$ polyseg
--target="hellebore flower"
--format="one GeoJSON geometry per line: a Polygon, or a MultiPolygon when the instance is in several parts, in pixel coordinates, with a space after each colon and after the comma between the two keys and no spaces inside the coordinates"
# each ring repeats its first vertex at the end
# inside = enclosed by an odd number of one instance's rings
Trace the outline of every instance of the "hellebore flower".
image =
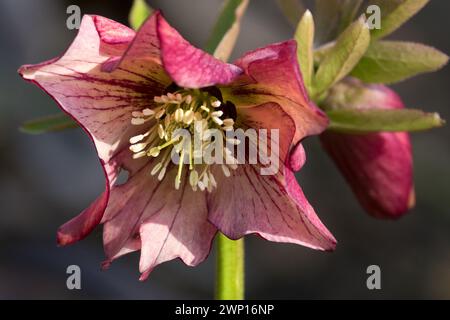
{"type": "MultiPolygon", "coordinates": [[[[187,265],[194,266],[204,260],[210,251],[211,243],[218,229],[233,240],[254,232],[271,241],[296,243],[317,249],[330,250],[335,246],[334,238],[320,221],[304,196],[294,177],[293,170],[299,170],[304,161],[304,152],[300,142],[307,135],[319,134],[326,128],[328,119],[307,99],[296,59],[296,42],[290,40],[248,53],[233,64],[227,64],[192,46],[157,11],[143,25],[137,33],[121,24],[99,16],[84,16],[78,36],[62,57],[41,64],[24,66],[18,71],[22,76],[45,90],[59,105],[83,127],[94,143],[106,176],[106,189],[101,196],[78,216],[59,228],[57,238],[59,245],[71,244],[85,237],[101,222],[103,226],[103,237],[106,256],[105,268],[115,259],[130,252],[141,250],[140,269],[144,280],[157,264],[180,257],[187,265]],[[218,129],[226,140],[225,132],[236,128],[279,129],[279,158],[281,164],[277,174],[264,176],[259,174],[257,165],[193,164],[195,155],[178,150],[174,129],[179,128],[195,131],[197,122],[205,129],[218,129]],[[189,164],[171,162],[170,154],[174,151],[189,164]],[[127,182],[119,184],[117,179],[121,169],[128,172],[127,182]]],[[[229,150],[224,146],[221,157],[228,157],[229,150]]]]}
{"type": "MultiPolygon", "coordinates": [[[[398,218],[415,205],[415,195],[413,181],[413,162],[409,134],[404,132],[388,133],[375,133],[359,135],[346,134],[327,131],[320,136],[323,147],[334,161],[350,185],[360,203],[368,213],[378,218],[386,218],[393,219],[398,218]]],[[[380,85],[367,85],[355,79],[349,79],[333,88],[324,105],[333,108],[345,108],[368,109],[373,108],[396,109],[404,108],[404,104],[398,95],[386,86],[380,85]]]]}

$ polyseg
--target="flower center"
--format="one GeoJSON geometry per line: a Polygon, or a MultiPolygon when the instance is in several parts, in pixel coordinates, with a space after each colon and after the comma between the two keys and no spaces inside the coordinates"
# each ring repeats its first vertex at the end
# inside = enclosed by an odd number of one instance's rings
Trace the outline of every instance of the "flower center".
{"type": "Polygon", "coordinates": [[[148,125],[148,130],[130,139],[130,149],[133,153],[133,158],[150,157],[157,158],[151,172],[161,181],[165,176],[172,161],[178,167],[174,188],[179,189],[184,172],[194,192],[198,188],[202,191],[206,190],[210,192],[217,187],[216,179],[212,173],[210,161],[204,161],[205,154],[210,155],[213,148],[214,159],[221,159],[220,165],[225,176],[230,176],[230,169],[236,169],[237,160],[233,157],[229,146],[239,144],[239,140],[226,138],[226,132],[234,129],[236,114],[236,109],[231,102],[224,103],[219,90],[214,87],[201,90],[195,89],[180,89],[158,96],[153,97],[156,107],[152,109],[148,108],[132,113],[131,123],[136,126],[148,125]],[[216,147],[220,141],[220,149],[216,147]],[[188,170],[187,176],[184,170],[188,170]]]}

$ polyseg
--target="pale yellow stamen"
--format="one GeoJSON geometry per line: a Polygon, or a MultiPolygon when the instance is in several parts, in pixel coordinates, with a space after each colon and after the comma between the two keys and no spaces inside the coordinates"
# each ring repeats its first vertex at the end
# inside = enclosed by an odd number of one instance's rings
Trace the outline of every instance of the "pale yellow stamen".
{"type": "Polygon", "coordinates": [[[191,186],[193,187],[197,185],[198,183],[198,172],[196,170],[192,170],[190,173],[189,181],[191,186]]]}
{"type": "Polygon", "coordinates": [[[165,132],[164,128],[162,124],[159,124],[158,127],[158,134],[161,140],[162,138],[163,140],[165,133],[165,132]]]}
{"type": "Polygon", "coordinates": [[[223,122],[219,117],[212,117],[212,120],[217,124],[220,126],[224,123],[223,122]]]}
{"type": "Polygon", "coordinates": [[[131,138],[130,138],[129,142],[131,143],[129,144],[134,144],[139,142],[143,140],[146,136],[146,134],[143,134],[135,136],[131,138]]]}
{"type": "Polygon", "coordinates": [[[141,118],[132,118],[131,121],[132,124],[135,125],[141,125],[145,123],[145,119],[141,118]]]}
{"type": "Polygon", "coordinates": [[[142,152],[134,153],[132,157],[134,158],[132,159],[138,159],[143,157],[147,155],[147,152],[145,151],[140,151],[142,152]]]}
{"type": "Polygon", "coordinates": [[[188,125],[190,125],[194,119],[194,112],[191,110],[187,110],[184,114],[183,118],[183,122],[188,125]]]}
{"type": "Polygon", "coordinates": [[[221,106],[221,102],[218,100],[214,101],[210,104],[215,108],[217,108],[221,106]]]}
{"type": "Polygon", "coordinates": [[[217,187],[217,183],[214,176],[210,171],[209,173],[209,179],[213,188],[216,188],[217,187]]]}
{"type": "Polygon", "coordinates": [[[148,144],[149,143],[139,143],[137,144],[131,145],[129,149],[133,152],[136,153],[138,153],[144,150],[148,144]]]}
{"type": "Polygon", "coordinates": [[[223,125],[226,127],[232,127],[234,124],[234,120],[230,118],[225,119],[223,121],[223,125]]]}
{"type": "Polygon", "coordinates": [[[151,116],[155,114],[156,113],[152,110],[148,108],[147,108],[142,111],[142,112],[144,116],[151,116]]]}
{"type": "Polygon", "coordinates": [[[211,117],[215,117],[220,118],[223,114],[223,112],[221,111],[216,111],[211,113],[211,117]]]}
{"type": "Polygon", "coordinates": [[[157,157],[160,153],[161,149],[157,147],[155,147],[151,148],[148,152],[148,155],[153,157],[157,157]]]}
{"type": "Polygon", "coordinates": [[[184,114],[184,110],[180,108],[178,108],[175,112],[175,116],[174,118],[176,122],[182,122],[183,120],[184,114]]]}
{"type": "Polygon", "coordinates": [[[231,174],[229,168],[225,165],[221,165],[223,172],[226,177],[230,177],[231,174]]]}
{"type": "Polygon", "coordinates": [[[159,110],[157,113],[156,111],[155,117],[156,119],[160,119],[165,113],[165,109],[163,109],[159,110]]]}
{"type": "Polygon", "coordinates": [[[151,175],[154,175],[159,172],[160,169],[161,171],[162,167],[162,163],[160,162],[158,163],[154,166],[154,167],[151,172],[151,175]]]}
{"type": "MultiPolygon", "coordinates": [[[[233,129],[235,124],[234,120],[230,118],[222,119],[224,112],[213,108],[218,108],[222,105],[221,101],[205,92],[195,89],[181,89],[175,92],[170,92],[164,95],[154,97],[154,106],[144,108],[139,111],[133,111],[131,121],[133,125],[140,126],[146,124],[151,128],[141,134],[136,135],[130,138],[130,149],[133,154],[132,158],[137,159],[146,156],[155,158],[155,163],[150,173],[157,176],[159,180],[163,179],[171,168],[172,153],[178,154],[179,160],[175,182],[175,188],[179,189],[184,178],[188,179],[188,183],[194,191],[199,190],[211,192],[217,187],[217,182],[211,171],[212,165],[197,162],[197,159],[202,160],[206,153],[212,154],[215,147],[211,129],[220,130],[225,145],[238,145],[240,141],[233,138],[227,139],[224,132],[233,129]],[[191,133],[200,135],[201,141],[199,151],[194,145],[194,141],[190,141],[190,149],[185,149],[184,137],[176,133],[178,129],[186,129],[191,133]],[[182,174],[184,169],[188,169],[188,173],[182,174]],[[188,164],[183,163],[187,156],[188,164]]],[[[221,165],[225,176],[231,176],[230,169],[235,169],[237,160],[232,156],[231,151],[224,146],[220,151],[219,156],[226,160],[227,165],[221,165]]]]}

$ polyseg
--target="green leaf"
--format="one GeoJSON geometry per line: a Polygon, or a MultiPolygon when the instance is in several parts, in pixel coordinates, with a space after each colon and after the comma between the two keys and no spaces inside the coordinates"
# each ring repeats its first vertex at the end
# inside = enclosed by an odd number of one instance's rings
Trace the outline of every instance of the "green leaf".
{"type": "Polygon", "coordinates": [[[25,133],[32,134],[40,134],[50,132],[60,131],[73,128],[77,128],[80,126],[76,122],[67,115],[63,113],[52,115],[39,118],[26,122],[20,127],[20,130],[25,133]]]}
{"type": "Polygon", "coordinates": [[[330,125],[327,129],[339,132],[355,134],[362,134],[374,132],[409,132],[425,130],[442,126],[446,122],[436,113],[426,113],[420,110],[410,109],[337,109],[326,112],[330,120],[330,125]]]}
{"type": "Polygon", "coordinates": [[[277,2],[281,10],[289,22],[292,26],[297,26],[306,9],[303,5],[300,0],[277,0],[277,2]]]}
{"type": "Polygon", "coordinates": [[[422,73],[436,71],[447,63],[448,56],[434,48],[421,44],[397,41],[377,41],[371,45],[362,59],[351,74],[367,83],[394,83],[416,75],[422,73]]]}
{"type": "Polygon", "coordinates": [[[297,55],[304,82],[308,92],[311,92],[311,85],[314,67],[313,55],[314,35],[314,21],[311,12],[307,10],[300,21],[296,31],[294,37],[298,44],[297,51],[297,55]]]}
{"type": "Polygon", "coordinates": [[[129,16],[129,20],[131,27],[135,30],[139,29],[139,28],[143,23],[151,14],[153,11],[151,7],[147,4],[145,0],[134,0],[129,16]]]}
{"type": "Polygon", "coordinates": [[[388,35],[395,31],[425,6],[430,0],[374,0],[370,3],[380,7],[381,11],[381,29],[373,29],[371,32],[372,40],[379,39],[388,35]]]}
{"type": "Polygon", "coordinates": [[[319,95],[350,73],[354,67],[359,61],[366,51],[370,42],[370,33],[362,17],[353,23],[340,35],[332,49],[327,54],[318,68],[314,82],[313,93],[315,95],[319,95]]]}
{"type": "Polygon", "coordinates": [[[240,22],[250,0],[227,0],[214,27],[211,35],[206,45],[205,50],[215,56],[215,57],[224,61],[228,60],[237,39],[240,29],[240,22]]]}

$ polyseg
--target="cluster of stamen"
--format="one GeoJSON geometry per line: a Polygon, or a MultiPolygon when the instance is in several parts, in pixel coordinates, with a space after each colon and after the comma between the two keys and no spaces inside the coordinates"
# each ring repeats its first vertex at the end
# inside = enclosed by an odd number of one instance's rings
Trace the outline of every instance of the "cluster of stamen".
{"type": "Polygon", "coordinates": [[[136,126],[148,125],[149,130],[130,139],[130,149],[133,153],[133,158],[150,157],[157,158],[150,174],[158,177],[159,181],[163,180],[171,165],[173,152],[179,157],[177,174],[175,180],[175,188],[179,190],[182,179],[184,169],[188,168],[188,181],[194,191],[198,189],[211,191],[218,186],[216,180],[211,170],[211,165],[197,160],[202,158],[205,151],[212,147],[214,142],[208,134],[208,129],[218,129],[224,142],[221,156],[225,161],[220,164],[225,176],[230,176],[230,169],[236,169],[237,160],[233,156],[231,150],[227,147],[230,143],[235,145],[240,142],[235,139],[226,138],[226,132],[234,128],[235,121],[230,117],[225,117],[222,106],[223,102],[207,92],[191,89],[181,89],[174,92],[154,97],[156,107],[146,108],[141,111],[133,111],[131,123],[136,126]],[[190,141],[190,146],[187,151],[182,136],[176,134],[178,129],[188,130],[191,134],[200,133],[201,149],[194,149],[194,141],[190,141]]]}

